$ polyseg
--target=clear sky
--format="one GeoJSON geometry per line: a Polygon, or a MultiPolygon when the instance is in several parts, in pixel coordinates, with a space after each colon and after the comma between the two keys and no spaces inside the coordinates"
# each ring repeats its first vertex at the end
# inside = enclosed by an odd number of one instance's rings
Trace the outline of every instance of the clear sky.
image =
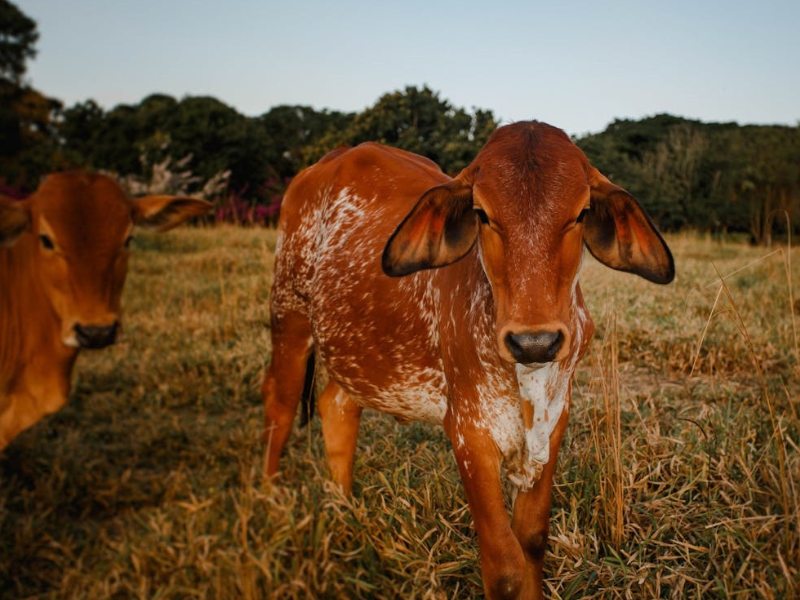
{"type": "Polygon", "coordinates": [[[28,81],[37,89],[70,105],[91,98],[107,109],[121,103],[136,103],[153,92],[177,96],[211,95],[249,116],[261,114],[278,104],[300,104],[345,111],[359,111],[373,104],[382,94],[412,85],[427,85],[456,106],[490,109],[505,122],[534,118],[559,126],[572,135],[599,131],[616,118],[638,118],[663,112],[704,120],[797,125],[800,121],[800,0],[658,0],[571,1],[567,0],[403,0],[220,0],[12,0],[39,24],[38,57],[29,64],[28,81]]]}

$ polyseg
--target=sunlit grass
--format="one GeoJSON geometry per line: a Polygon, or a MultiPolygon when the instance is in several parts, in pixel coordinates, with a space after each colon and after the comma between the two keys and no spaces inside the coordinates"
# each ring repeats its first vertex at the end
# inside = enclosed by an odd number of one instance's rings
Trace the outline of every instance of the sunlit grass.
{"type": "MultiPolygon", "coordinates": [[[[262,412],[258,387],[269,355],[268,304],[275,234],[271,229],[183,229],[159,236],[139,234],[125,295],[125,331],[116,347],[79,357],[70,406],[18,437],[0,458],[0,598],[482,598],[477,543],[449,445],[440,428],[419,424],[401,426],[385,416],[368,412],[362,422],[353,498],[344,497],[328,482],[318,420],[292,436],[275,485],[262,482],[262,412]]],[[[678,281],[663,288],[587,261],[581,284],[598,328],[592,348],[576,374],[568,433],[560,455],[545,572],[545,591],[551,598],[792,598],[800,596],[800,435],[798,366],[792,320],[792,303],[785,265],[787,249],[767,250],[686,235],[669,238],[678,265],[678,281]],[[720,292],[719,277],[736,270],[720,292]]]]}

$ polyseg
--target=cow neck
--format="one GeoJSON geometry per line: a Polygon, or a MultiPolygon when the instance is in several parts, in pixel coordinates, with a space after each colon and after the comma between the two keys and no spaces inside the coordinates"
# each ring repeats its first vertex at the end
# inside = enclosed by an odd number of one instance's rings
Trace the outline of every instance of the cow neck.
{"type": "Polygon", "coordinates": [[[56,313],[48,299],[40,277],[37,262],[37,241],[34,235],[25,233],[12,248],[0,250],[0,281],[4,282],[4,289],[0,297],[0,371],[0,380],[4,380],[13,375],[12,371],[22,364],[30,362],[35,355],[44,351],[68,363],[74,360],[77,350],[65,346],[61,341],[60,323],[56,313]]]}
{"type": "MultiPolygon", "coordinates": [[[[495,310],[491,287],[481,263],[477,245],[466,257],[450,266],[437,270],[438,284],[443,288],[441,311],[439,315],[443,355],[449,380],[475,377],[488,379],[496,387],[500,373],[506,380],[505,390],[518,390],[519,408],[523,423],[522,455],[506,467],[512,467],[508,474],[513,483],[523,490],[529,489],[539,478],[543,468],[550,458],[550,437],[562,413],[569,408],[569,383],[577,362],[584,354],[593,331],[593,324],[587,310],[576,278],[570,296],[570,306],[568,326],[574,343],[571,354],[561,361],[537,367],[510,364],[501,359],[497,350],[495,310]],[[463,361],[453,369],[455,359],[463,361]],[[475,353],[466,351],[474,347],[475,353]]],[[[477,386],[482,383],[478,378],[474,382],[477,386]]]]}
{"type": "Polygon", "coordinates": [[[516,364],[516,377],[520,394],[524,428],[526,457],[523,461],[523,467],[511,478],[521,491],[530,489],[540,476],[543,468],[550,461],[550,438],[563,413],[569,410],[570,402],[570,383],[577,363],[587,350],[589,341],[593,332],[593,323],[586,308],[576,277],[570,297],[570,316],[568,324],[573,342],[571,353],[560,361],[533,368],[522,364],[516,364]]]}
{"type": "Polygon", "coordinates": [[[462,377],[475,369],[484,369],[487,362],[498,368],[508,367],[510,373],[512,367],[501,360],[496,348],[495,319],[495,311],[490,283],[482,267],[477,245],[462,259],[453,264],[435,271],[438,285],[442,291],[439,319],[442,351],[447,365],[448,359],[466,361],[464,365],[456,365],[460,374],[448,373],[448,377],[462,377]]]}

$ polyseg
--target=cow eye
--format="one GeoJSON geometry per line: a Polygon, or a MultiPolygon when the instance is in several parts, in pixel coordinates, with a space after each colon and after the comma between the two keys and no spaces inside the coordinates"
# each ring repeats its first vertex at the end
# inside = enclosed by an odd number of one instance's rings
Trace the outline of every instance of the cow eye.
{"type": "Polygon", "coordinates": [[[54,250],[55,247],[53,242],[49,236],[43,234],[39,236],[41,243],[44,248],[48,250],[54,250]]]}
{"type": "Polygon", "coordinates": [[[589,212],[590,208],[584,208],[580,213],[576,219],[576,223],[582,223],[587,213],[589,212]]]}
{"type": "Polygon", "coordinates": [[[482,224],[488,224],[489,222],[488,216],[484,210],[479,208],[475,208],[474,211],[476,214],[479,220],[482,224]]]}
{"type": "Polygon", "coordinates": [[[132,237],[134,236],[129,236],[125,239],[124,244],[124,248],[129,248],[134,238],[132,237]]]}

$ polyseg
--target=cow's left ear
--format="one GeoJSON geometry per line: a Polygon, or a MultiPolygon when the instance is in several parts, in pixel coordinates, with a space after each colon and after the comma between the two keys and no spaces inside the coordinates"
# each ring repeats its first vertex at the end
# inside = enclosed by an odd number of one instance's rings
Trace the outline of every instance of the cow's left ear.
{"type": "Polygon", "coordinates": [[[131,199],[132,213],[134,223],[142,228],[162,232],[174,228],[190,218],[207,214],[214,207],[211,203],[196,198],[164,195],[155,195],[131,199]]]}
{"type": "Polygon", "coordinates": [[[13,245],[21,235],[29,229],[31,220],[29,211],[24,203],[16,201],[0,196],[0,247],[9,247],[13,245]]]}
{"type": "Polygon", "coordinates": [[[382,254],[382,269],[388,275],[394,277],[404,276],[420,270],[441,267],[455,262],[467,254],[475,242],[479,226],[477,217],[472,209],[472,186],[461,180],[456,179],[448,183],[435,187],[425,192],[414,207],[391,236],[382,254]]]}
{"type": "Polygon", "coordinates": [[[591,207],[585,218],[584,240],[592,255],[602,263],[614,269],[633,273],[655,283],[664,284],[671,282],[675,275],[674,260],[668,247],[643,209],[629,193],[612,183],[593,167],[590,175],[591,195],[591,207]]]}

